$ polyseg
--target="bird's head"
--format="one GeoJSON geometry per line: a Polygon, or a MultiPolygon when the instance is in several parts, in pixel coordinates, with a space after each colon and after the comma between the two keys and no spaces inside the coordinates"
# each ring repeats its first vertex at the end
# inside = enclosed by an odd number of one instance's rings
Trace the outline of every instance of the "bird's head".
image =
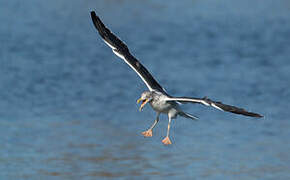
{"type": "Polygon", "coordinates": [[[149,102],[152,100],[152,93],[150,91],[146,91],[142,93],[141,96],[137,101],[138,105],[141,101],[142,102],[141,107],[140,105],[139,111],[142,111],[143,107],[149,102]]]}

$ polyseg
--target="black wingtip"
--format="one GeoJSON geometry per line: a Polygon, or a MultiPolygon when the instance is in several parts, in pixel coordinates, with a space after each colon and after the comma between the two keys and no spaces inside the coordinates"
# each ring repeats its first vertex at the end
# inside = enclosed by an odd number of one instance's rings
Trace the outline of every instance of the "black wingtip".
{"type": "Polygon", "coordinates": [[[96,28],[97,28],[97,22],[99,18],[94,11],[91,11],[91,14],[90,12],[92,20],[96,28]]]}
{"type": "Polygon", "coordinates": [[[208,101],[210,102],[214,102],[216,106],[217,106],[223,110],[229,112],[236,114],[238,114],[246,116],[254,117],[258,118],[262,118],[263,116],[257,113],[251,112],[248,111],[242,108],[237,107],[229,105],[224,104],[220,102],[216,102],[212,101],[211,100],[207,98],[203,98],[203,99],[208,101]]]}
{"type": "Polygon", "coordinates": [[[100,19],[96,14],[94,11],[92,11],[90,12],[92,21],[95,27],[98,31],[102,38],[105,39],[106,29],[105,25],[104,25],[100,19]]]}
{"type": "Polygon", "coordinates": [[[258,118],[262,118],[263,116],[257,113],[247,111],[243,109],[237,108],[236,110],[230,111],[228,111],[236,114],[239,114],[252,117],[258,118]]]}
{"type": "Polygon", "coordinates": [[[258,118],[260,118],[265,117],[261,115],[256,113],[250,112],[248,112],[244,115],[258,118]]]}
{"type": "Polygon", "coordinates": [[[95,11],[92,11],[90,12],[92,19],[96,19],[97,15],[96,15],[95,11]]]}
{"type": "Polygon", "coordinates": [[[247,116],[258,118],[260,118],[265,117],[257,113],[251,112],[249,112],[243,109],[233,109],[231,110],[225,110],[232,113],[233,113],[242,115],[247,116]]]}
{"type": "Polygon", "coordinates": [[[263,118],[265,116],[258,114],[256,112],[254,117],[261,118],[263,118]]]}
{"type": "Polygon", "coordinates": [[[244,115],[253,117],[260,118],[265,117],[257,113],[251,112],[247,112],[249,111],[244,110],[243,114],[244,112],[244,115]]]}
{"type": "Polygon", "coordinates": [[[90,12],[92,16],[95,15],[96,15],[95,12],[96,11],[92,11],[90,12]]]}

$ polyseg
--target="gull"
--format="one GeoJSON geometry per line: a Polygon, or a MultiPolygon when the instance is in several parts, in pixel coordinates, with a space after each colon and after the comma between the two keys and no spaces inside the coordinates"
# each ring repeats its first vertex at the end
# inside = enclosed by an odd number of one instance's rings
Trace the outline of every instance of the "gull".
{"type": "Polygon", "coordinates": [[[112,48],[113,53],[119,57],[135,71],[145,84],[149,90],[143,92],[140,97],[137,101],[138,105],[141,101],[141,105],[139,109],[141,111],[148,102],[157,114],[156,118],[154,122],[149,129],[143,132],[142,133],[144,137],[152,137],[152,131],[158,122],[160,113],[167,114],[168,118],[167,134],[166,135],[162,142],[165,145],[173,144],[169,138],[170,126],[171,121],[179,116],[195,120],[199,118],[183,111],[180,104],[187,103],[194,103],[201,104],[206,106],[215,108],[221,111],[225,111],[237,114],[254,117],[264,117],[257,113],[247,111],[244,109],[230,105],[225,104],[218,102],[212,100],[207,97],[202,98],[182,97],[174,97],[169,95],[165,90],[154,78],[149,72],[130,52],[126,44],[123,42],[106,27],[93,10],[91,13],[91,17],[94,25],[102,39],[110,48],[112,48]]]}

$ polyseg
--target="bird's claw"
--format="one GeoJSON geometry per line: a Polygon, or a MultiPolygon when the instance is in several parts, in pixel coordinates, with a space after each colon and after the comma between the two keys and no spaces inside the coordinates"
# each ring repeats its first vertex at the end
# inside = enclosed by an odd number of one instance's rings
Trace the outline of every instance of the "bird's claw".
{"type": "Polygon", "coordinates": [[[172,144],[171,141],[168,136],[166,137],[162,140],[162,142],[164,145],[168,145],[172,144]]]}
{"type": "Polygon", "coordinates": [[[145,137],[152,137],[152,130],[150,128],[149,130],[142,132],[142,135],[145,137]]]}

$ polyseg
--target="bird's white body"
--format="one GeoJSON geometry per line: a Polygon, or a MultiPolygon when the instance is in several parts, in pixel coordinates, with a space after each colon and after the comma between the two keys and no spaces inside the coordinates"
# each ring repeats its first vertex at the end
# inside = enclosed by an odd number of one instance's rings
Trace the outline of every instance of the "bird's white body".
{"type": "Polygon", "coordinates": [[[163,93],[156,91],[147,91],[143,92],[140,99],[149,99],[149,102],[154,111],[158,112],[157,113],[157,114],[164,113],[162,114],[167,114],[169,119],[173,119],[177,117],[177,115],[180,115],[184,117],[193,119],[197,119],[197,117],[195,117],[189,114],[182,111],[180,105],[179,107],[179,103],[175,101],[169,101],[167,100],[171,98],[170,97],[163,93]]]}
{"type": "Polygon", "coordinates": [[[172,104],[170,104],[166,101],[167,97],[167,96],[161,93],[157,92],[152,91],[154,92],[152,92],[153,97],[151,101],[150,102],[151,107],[157,112],[168,114],[169,111],[173,108],[172,104]]]}

